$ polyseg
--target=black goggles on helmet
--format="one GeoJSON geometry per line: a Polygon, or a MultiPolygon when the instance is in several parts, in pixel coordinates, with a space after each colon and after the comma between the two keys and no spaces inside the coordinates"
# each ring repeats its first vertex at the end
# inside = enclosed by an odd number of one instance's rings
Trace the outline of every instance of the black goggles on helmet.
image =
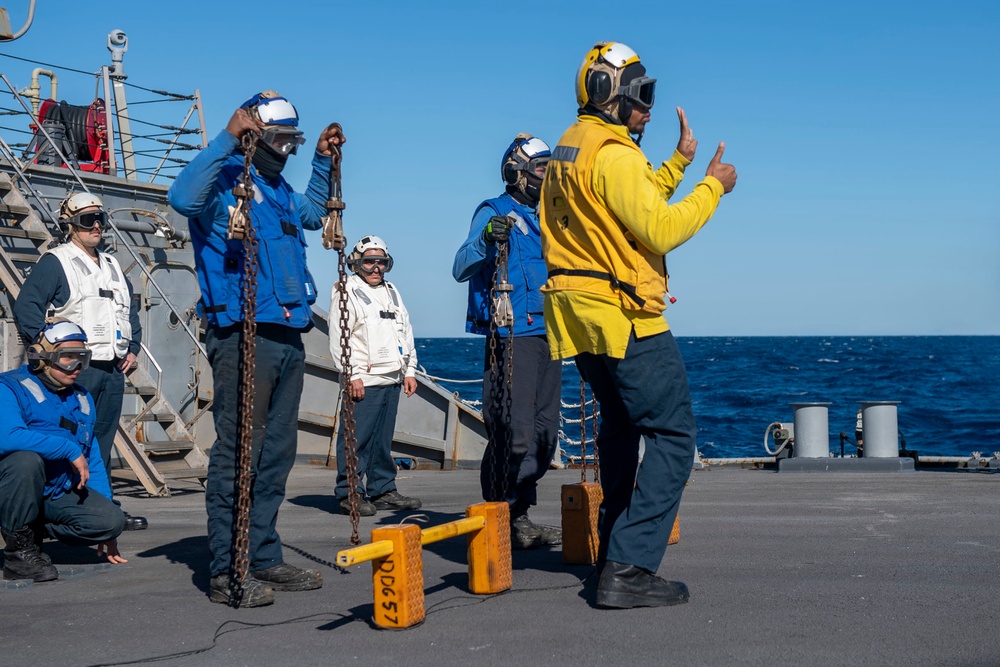
{"type": "Polygon", "coordinates": [[[82,229],[91,230],[96,226],[107,227],[107,216],[106,212],[102,210],[94,211],[77,214],[68,219],[68,222],[74,226],[82,229]]]}
{"type": "Polygon", "coordinates": [[[298,146],[305,143],[305,138],[302,132],[297,130],[285,127],[269,127],[261,130],[261,141],[268,145],[274,150],[282,155],[296,154],[298,146]]]}
{"type": "Polygon", "coordinates": [[[651,109],[654,103],[656,79],[645,77],[639,77],[634,79],[628,85],[622,85],[619,89],[619,94],[627,98],[646,109],[651,109]]]}
{"type": "Polygon", "coordinates": [[[80,370],[85,370],[89,367],[92,351],[85,348],[64,348],[51,351],[39,351],[30,353],[29,358],[42,360],[46,361],[53,366],[66,373],[71,373],[80,370]]]}

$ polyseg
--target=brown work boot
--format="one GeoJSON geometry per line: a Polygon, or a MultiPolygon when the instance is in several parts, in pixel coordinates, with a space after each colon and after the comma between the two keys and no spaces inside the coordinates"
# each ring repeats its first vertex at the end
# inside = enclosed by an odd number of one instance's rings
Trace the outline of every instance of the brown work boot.
{"type": "Polygon", "coordinates": [[[8,580],[19,580],[30,579],[35,582],[46,582],[58,579],[58,572],[46,555],[42,553],[40,545],[36,543],[33,530],[26,527],[14,532],[2,531],[2,535],[5,541],[3,579],[8,580]]]}

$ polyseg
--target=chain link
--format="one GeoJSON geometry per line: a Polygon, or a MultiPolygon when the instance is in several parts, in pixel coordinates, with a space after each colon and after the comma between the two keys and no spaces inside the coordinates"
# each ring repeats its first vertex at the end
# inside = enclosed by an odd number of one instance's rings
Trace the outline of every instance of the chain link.
{"type": "Polygon", "coordinates": [[[586,425],[587,419],[586,408],[585,381],[581,375],[580,382],[580,445],[582,466],[581,467],[581,482],[586,483],[587,460],[586,455],[587,429],[586,425]]]}
{"type": "Polygon", "coordinates": [[[252,474],[253,421],[255,393],[254,386],[256,346],[256,311],[258,243],[250,212],[254,194],[250,169],[256,147],[256,135],[247,131],[240,140],[244,154],[243,181],[232,190],[238,202],[231,217],[228,233],[229,239],[242,239],[244,255],[243,295],[243,318],[241,354],[241,375],[239,383],[239,404],[236,491],[236,514],[234,571],[230,577],[231,603],[235,608],[240,606],[249,573],[249,533],[252,474]]]}
{"type": "Polygon", "coordinates": [[[512,287],[508,281],[509,241],[498,241],[495,246],[497,251],[490,295],[490,327],[489,338],[490,360],[490,415],[493,428],[488,429],[488,437],[493,446],[489,464],[492,500],[497,501],[506,500],[509,483],[512,446],[511,418],[512,408],[513,340],[514,316],[510,301],[512,287]],[[498,330],[501,326],[507,328],[507,340],[505,354],[506,378],[501,376],[497,350],[498,330]],[[497,441],[496,432],[502,418],[504,441],[502,449],[497,441]],[[500,496],[495,497],[499,486],[500,496]]]}
{"type": "Polygon", "coordinates": [[[360,544],[359,528],[360,518],[360,504],[358,464],[356,436],[356,424],[354,416],[354,400],[350,392],[352,377],[348,300],[346,281],[347,273],[346,239],[343,232],[343,212],[345,205],[342,199],[342,153],[339,146],[330,144],[331,166],[329,198],[326,204],[327,214],[323,219],[323,244],[326,249],[337,249],[338,280],[337,285],[340,331],[341,363],[341,375],[342,413],[345,448],[345,465],[348,482],[348,499],[350,510],[349,514],[352,531],[350,543],[354,545],[360,544]]]}
{"type": "Polygon", "coordinates": [[[596,397],[592,393],[591,404],[591,415],[593,422],[593,430],[594,471],[594,483],[600,483],[600,472],[598,442],[599,427],[599,423],[598,419],[600,410],[596,397]]]}

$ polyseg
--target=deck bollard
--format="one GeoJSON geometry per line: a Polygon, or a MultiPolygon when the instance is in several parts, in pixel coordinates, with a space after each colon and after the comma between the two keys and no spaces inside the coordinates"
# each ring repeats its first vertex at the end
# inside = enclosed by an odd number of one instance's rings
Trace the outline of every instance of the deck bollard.
{"type": "Polygon", "coordinates": [[[800,402],[791,404],[794,410],[794,430],[795,436],[793,448],[793,454],[795,458],[828,458],[830,454],[828,413],[829,402],[800,402]]]}
{"type": "Polygon", "coordinates": [[[374,622],[377,627],[392,629],[409,628],[425,619],[422,561],[423,545],[461,535],[468,535],[469,587],[474,594],[493,594],[508,590],[512,585],[512,570],[508,503],[485,502],[467,507],[466,518],[421,530],[416,524],[401,524],[373,529],[370,544],[340,551],[337,556],[338,566],[349,566],[370,560],[373,566],[374,622]]]}
{"type": "Polygon", "coordinates": [[[901,401],[862,401],[862,437],[864,445],[864,458],[899,458],[897,406],[901,401]]]}

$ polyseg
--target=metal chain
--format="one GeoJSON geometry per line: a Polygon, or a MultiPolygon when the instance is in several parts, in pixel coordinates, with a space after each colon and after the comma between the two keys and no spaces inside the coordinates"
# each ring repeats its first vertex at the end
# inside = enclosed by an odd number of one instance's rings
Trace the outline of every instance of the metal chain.
{"type": "Polygon", "coordinates": [[[250,169],[256,147],[256,135],[247,131],[241,141],[244,154],[244,167],[242,183],[235,185],[233,192],[237,199],[237,205],[230,219],[229,238],[242,239],[244,255],[243,298],[243,322],[241,346],[241,375],[239,383],[239,404],[236,491],[236,526],[234,571],[230,578],[231,603],[235,608],[240,606],[249,573],[249,544],[250,502],[252,478],[252,459],[256,338],[256,309],[258,244],[250,212],[254,195],[250,169]]]}
{"type": "Polygon", "coordinates": [[[581,482],[586,484],[586,473],[587,469],[586,452],[587,431],[586,426],[587,419],[586,410],[585,382],[582,376],[580,379],[580,440],[581,460],[582,464],[581,469],[581,482]]]}
{"type": "Polygon", "coordinates": [[[490,360],[489,378],[490,410],[492,428],[486,433],[493,446],[490,461],[490,471],[491,493],[495,501],[506,500],[509,483],[509,461],[512,449],[511,417],[512,405],[513,316],[509,298],[512,287],[508,281],[509,242],[499,241],[495,243],[497,251],[490,293],[490,325],[489,338],[490,360]],[[505,357],[506,365],[506,378],[501,380],[500,361],[497,357],[497,342],[501,326],[508,329],[505,357]],[[501,417],[503,422],[504,441],[502,449],[496,436],[501,417]],[[499,486],[499,497],[495,496],[499,486]]]}
{"type": "Polygon", "coordinates": [[[591,415],[593,422],[594,443],[593,447],[594,453],[594,483],[600,483],[600,473],[598,444],[599,423],[598,419],[599,413],[599,405],[595,396],[592,393],[591,404],[591,415]]]}
{"type": "Polygon", "coordinates": [[[507,341],[505,353],[506,375],[502,390],[504,401],[503,420],[505,433],[503,455],[501,459],[503,463],[503,474],[501,484],[501,499],[507,499],[510,474],[510,458],[512,454],[512,431],[511,427],[512,407],[513,337],[514,319],[510,301],[510,294],[513,288],[508,279],[509,257],[509,241],[498,241],[497,246],[497,270],[498,282],[494,284],[497,294],[497,326],[507,326],[507,341]]]}
{"type": "Polygon", "coordinates": [[[346,281],[347,275],[346,239],[343,232],[343,212],[345,205],[342,199],[342,175],[341,171],[342,153],[339,147],[330,143],[331,166],[329,198],[326,204],[327,214],[323,219],[323,244],[326,249],[337,249],[338,280],[337,285],[340,330],[342,414],[345,448],[345,467],[348,480],[348,499],[350,510],[349,514],[352,531],[350,542],[353,546],[360,544],[359,528],[360,518],[360,504],[358,464],[356,436],[356,424],[354,416],[354,400],[350,392],[352,377],[348,300],[346,281]]]}

